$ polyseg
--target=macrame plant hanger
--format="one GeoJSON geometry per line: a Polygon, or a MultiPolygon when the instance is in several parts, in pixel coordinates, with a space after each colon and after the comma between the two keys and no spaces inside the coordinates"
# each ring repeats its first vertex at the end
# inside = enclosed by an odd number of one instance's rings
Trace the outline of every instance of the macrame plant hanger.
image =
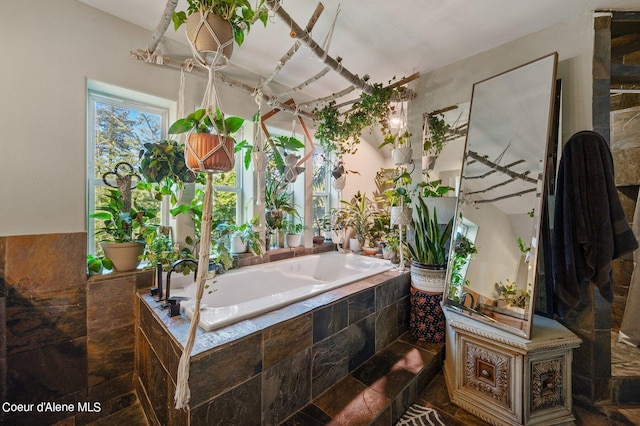
{"type": "MultiPolygon", "coordinates": [[[[198,167],[192,171],[206,173],[206,183],[201,225],[201,236],[198,263],[196,298],[188,334],[184,349],[179,361],[174,402],[177,409],[186,408],[190,399],[190,390],[188,385],[191,353],[194,345],[200,317],[200,307],[206,281],[209,273],[208,269],[211,245],[213,198],[213,173],[226,170],[211,168],[205,165],[205,161],[219,150],[223,150],[228,159],[232,170],[234,162],[233,140],[230,147],[223,142],[222,135],[218,135],[219,139],[219,144],[202,156],[190,144],[193,128],[187,136],[186,155],[194,155],[197,160],[198,167]]],[[[203,97],[202,106],[207,113],[203,120],[209,119],[215,124],[218,114],[222,114],[216,87],[216,70],[227,64],[228,59],[221,53],[226,45],[220,45],[210,62],[198,52],[195,45],[189,41],[195,58],[200,64],[208,69],[208,83],[203,97]]],[[[207,13],[201,14],[200,27],[205,26],[217,40],[217,36],[206,21],[207,13]]],[[[222,129],[217,129],[221,134],[226,134],[224,120],[224,116],[222,115],[222,129]]]]}

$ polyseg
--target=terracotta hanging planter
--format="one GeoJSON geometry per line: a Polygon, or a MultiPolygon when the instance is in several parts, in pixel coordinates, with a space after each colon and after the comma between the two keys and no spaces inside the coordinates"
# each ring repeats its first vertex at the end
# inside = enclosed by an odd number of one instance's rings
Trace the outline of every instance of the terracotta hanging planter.
{"type": "Polygon", "coordinates": [[[230,59],[233,51],[233,29],[230,23],[214,13],[207,13],[205,20],[200,13],[193,13],[187,18],[186,25],[186,32],[188,40],[195,48],[199,52],[217,52],[222,44],[223,47],[222,54],[228,59],[230,59]]]}
{"type": "Polygon", "coordinates": [[[189,136],[185,150],[185,156],[187,165],[191,170],[203,172],[227,172],[233,169],[235,164],[234,147],[234,140],[229,137],[220,137],[219,135],[207,133],[192,133],[189,136]]]}

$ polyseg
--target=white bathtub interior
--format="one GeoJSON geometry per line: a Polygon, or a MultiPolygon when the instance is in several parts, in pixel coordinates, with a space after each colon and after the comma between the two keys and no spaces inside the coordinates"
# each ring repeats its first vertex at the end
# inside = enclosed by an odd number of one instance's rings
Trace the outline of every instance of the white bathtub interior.
{"type": "MultiPolygon", "coordinates": [[[[310,255],[233,270],[217,276],[212,280],[208,280],[201,303],[199,326],[205,331],[210,331],[293,303],[339,287],[386,271],[394,267],[391,261],[347,253],[330,252],[321,254],[310,255]]],[[[171,296],[184,296],[192,299],[182,302],[182,309],[189,318],[193,317],[194,300],[197,284],[185,279],[186,284],[181,288],[177,280],[175,289],[172,276],[171,296]]]]}

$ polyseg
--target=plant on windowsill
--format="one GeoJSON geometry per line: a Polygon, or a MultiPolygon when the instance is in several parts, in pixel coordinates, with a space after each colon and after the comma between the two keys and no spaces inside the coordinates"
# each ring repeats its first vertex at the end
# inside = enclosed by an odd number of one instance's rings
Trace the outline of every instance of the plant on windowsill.
{"type": "Polygon", "coordinates": [[[254,8],[247,0],[187,0],[188,6],[187,11],[174,11],[171,17],[176,31],[182,24],[186,23],[188,39],[197,51],[216,52],[222,47],[222,54],[229,60],[233,50],[232,38],[240,46],[244,42],[245,34],[249,33],[251,25],[260,20],[266,28],[269,12],[263,0],[259,0],[254,8]],[[207,29],[207,24],[211,29],[207,29]]]}
{"type": "Polygon", "coordinates": [[[286,221],[284,226],[285,232],[285,236],[287,247],[292,248],[299,246],[301,242],[301,233],[305,227],[300,223],[296,223],[294,218],[286,221]]]}
{"type": "Polygon", "coordinates": [[[147,220],[154,219],[158,210],[154,208],[146,208],[137,204],[128,211],[124,208],[127,204],[118,189],[108,189],[107,198],[107,204],[98,206],[95,213],[90,215],[89,218],[101,220],[103,226],[95,234],[104,236],[101,245],[105,253],[105,257],[109,258],[113,263],[114,270],[121,272],[135,270],[139,263],[145,247],[145,236],[150,232],[155,232],[155,227],[147,225],[147,220]]]}
{"type": "Polygon", "coordinates": [[[235,164],[234,147],[236,142],[233,136],[242,126],[245,120],[243,118],[230,116],[226,118],[219,108],[214,112],[212,108],[202,108],[195,111],[184,118],[179,119],[172,124],[169,129],[169,134],[189,133],[185,150],[186,165],[192,170],[203,172],[226,172],[232,170],[235,164]]]}
{"type": "Polygon", "coordinates": [[[354,196],[351,201],[341,200],[342,205],[346,216],[346,225],[354,231],[356,237],[351,239],[350,244],[351,251],[359,251],[366,241],[371,232],[376,212],[371,201],[367,199],[366,195],[358,191],[354,196]]]}
{"type": "Polygon", "coordinates": [[[262,256],[263,253],[264,243],[260,237],[260,221],[257,214],[249,221],[239,225],[223,223],[218,225],[216,228],[219,232],[221,236],[228,236],[230,239],[230,254],[239,254],[244,253],[248,250],[257,255],[262,256]]]}
{"type": "Polygon", "coordinates": [[[412,135],[407,129],[396,134],[386,130],[383,134],[383,142],[378,146],[379,150],[386,146],[391,147],[391,153],[394,164],[398,166],[410,164],[412,160],[412,156],[413,152],[410,139],[412,135]]]}

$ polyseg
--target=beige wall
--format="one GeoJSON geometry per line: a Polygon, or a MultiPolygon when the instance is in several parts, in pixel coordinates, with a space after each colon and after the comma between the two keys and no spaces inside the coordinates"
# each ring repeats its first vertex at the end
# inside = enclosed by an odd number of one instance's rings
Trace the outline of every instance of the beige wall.
{"type": "MultiPolygon", "coordinates": [[[[37,0],[29,2],[0,1],[3,24],[0,28],[0,55],[3,59],[0,77],[0,235],[19,235],[86,231],[86,83],[88,79],[115,85],[173,101],[177,100],[179,74],[174,70],[148,65],[130,58],[129,51],[146,47],[150,32],[71,0],[37,0]]],[[[413,134],[420,134],[421,113],[469,100],[473,83],[551,52],[559,51],[559,75],[564,81],[563,140],[577,130],[591,127],[591,90],[592,18],[581,16],[563,24],[473,57],[434,72],[425,73],[413,87],[419,95],[410,110],[413,134]]],[[[350,181],[344,193],[345,199],[359,189],[371,193],[374,187],[372,180],[379,167],[389,162],[374,147],[364,145],[349,166],[360,171],[362,175],[349,176],[350,181]]],[[[232,114],[251,117],[256,107],[252,98],[224,86],[221,95],[226,108],[232,114]]],[[[185,108],[198,104],[206,81],[199,77],[187,76],[185,108]]]]}

